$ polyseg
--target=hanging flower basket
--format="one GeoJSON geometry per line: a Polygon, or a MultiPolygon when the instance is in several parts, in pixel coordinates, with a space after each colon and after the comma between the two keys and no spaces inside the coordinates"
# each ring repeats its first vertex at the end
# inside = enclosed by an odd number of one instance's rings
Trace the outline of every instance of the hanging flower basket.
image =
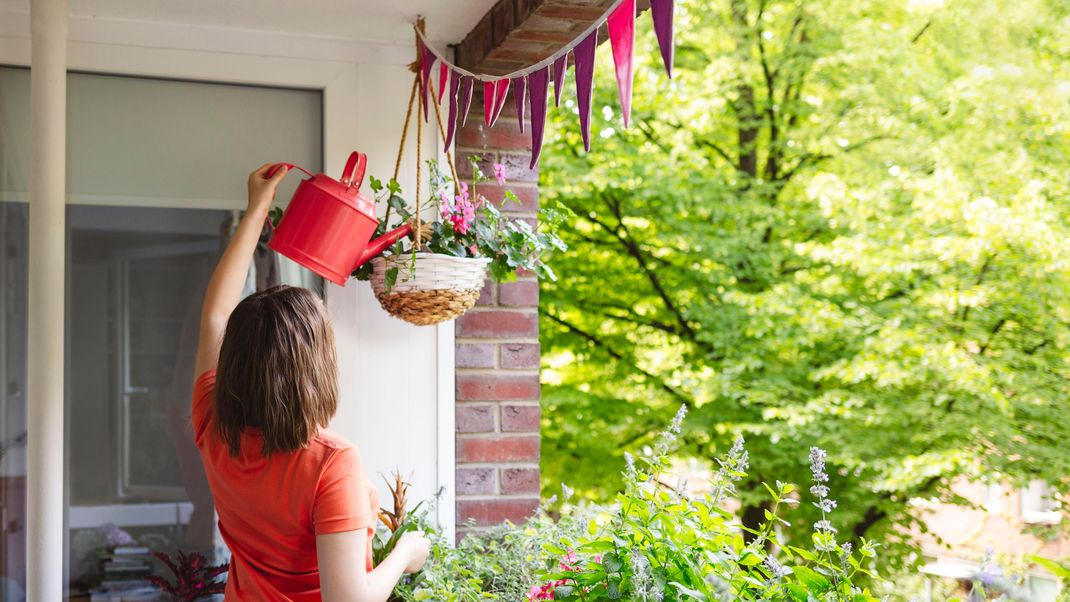
{"type": "MultiPolygon", "coordinates": [[[[370,176],[369,181],[377,202],[385,202],[387,209],[374,234],[378,236],[402,224],[411,224],[411,236],[398,239],[369,262],[359,267],[351,276],[360,280],[369,280],[380,304],[390,315],[416,325],[429,325],[456,318],[475,305],[489,273],[495,281],[514,279],[519,269],[541,278],[556,278],[546,261],[553,252],[565,250],[565,246],[557,232],[571,213],[557,202],[543,203],[532,226],[530,218],[507,214],[477,191],[477,185],[491,181],[480,168],[481,158],[470,155],[471,182],[460,182],[450,154],[446,155],[449,171],[443,174],[434,158],[427,161],[430,191],[424,196],[420,194],[422,159],[421,153],[422,121],[418,115],[427,111],[418,71],[414,79],[392,178],[386,182],[370,176]],[[412,204],[404,200],[397,178],[411,121],[415,122],[416,185],[412,204]],[[436,215],[432,222],[424,221],[421,216],[436,215]]],[[[424,82],[428,89],[440,135],[447,138],[432,81],[424,82]]],[[[499,187],[506,184],[506,167],[501,164],[493,164],[493,176],[499,187]]],[[[505,190],[502,205],[520,202],[511,191],[505,190]]]]}
{"type": "Polygon", "coordinates": [[[436,253],[419,252],[414,254],[394,255],[387,257],[379,256],[372,260],[371,286],[382,307],[393,316],[416,325],[430,325],[459,317],[474,305],[484,284],[490,259],[482,257],[457,257],[436,253]],[[395,281],[391,284],[387,283],[389,278],[395,281]]]}

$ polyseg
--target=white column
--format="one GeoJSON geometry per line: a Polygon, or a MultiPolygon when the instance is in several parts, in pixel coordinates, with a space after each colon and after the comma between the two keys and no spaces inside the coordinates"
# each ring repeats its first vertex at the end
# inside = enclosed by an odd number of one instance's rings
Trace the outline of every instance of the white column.
{"type": "Polygon", "coordinates": [[[29,218],[27,441],[27,550],[28,568],[27,599],[35,601],[63,599],[64,448],[65,199],[67,0],[31,0],[31,168],[29,218]]]}

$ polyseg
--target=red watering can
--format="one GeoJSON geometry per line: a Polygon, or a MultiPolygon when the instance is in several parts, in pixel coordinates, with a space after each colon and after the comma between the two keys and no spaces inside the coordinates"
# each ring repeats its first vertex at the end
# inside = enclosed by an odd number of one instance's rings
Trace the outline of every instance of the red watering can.
{"type": "Polygon", "coordinates": [[[269,178],[283,166],[290,168],[296,167],[310,176],[300,183],[284,213],[269,243],[269,247],[319,275],[342,286],[354,270],[409,233],[412,226],[405,224],[373,240],[372,237],[380,221],[376,218],[374,201],[360,194],[359,189],[365,174],[367,159],[365,154],[354,151],[349,157],[340,182],[322,173],[314,175],[302,167],[284,163],[273,165],[264,177],[269,178]]]}

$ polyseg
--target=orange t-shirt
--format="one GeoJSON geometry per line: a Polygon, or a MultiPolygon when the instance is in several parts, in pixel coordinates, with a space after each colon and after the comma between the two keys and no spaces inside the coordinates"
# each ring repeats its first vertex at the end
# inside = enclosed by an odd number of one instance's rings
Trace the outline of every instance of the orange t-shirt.
{"type": "Polygon", "coordinates": [[[226,589],[226,600],[287,601],[321,600],[316,543],[316,535],[363,529],[368,529],[367,569],[372,570],[372,540],[378,507],[377,491],[367,482],[357,448],[341,437],[322,429],[306,447],[290,453],[275,453],[265,458],[261,456],[262,436],[256,428],[242,432],[240,454],[233,458],[216,431],[214,406],[216,370],[209,370],[197,379],[193,392],[192,417],[196,444],[200,451],[219,517],[219,529],[232,554],[226,589]]]}

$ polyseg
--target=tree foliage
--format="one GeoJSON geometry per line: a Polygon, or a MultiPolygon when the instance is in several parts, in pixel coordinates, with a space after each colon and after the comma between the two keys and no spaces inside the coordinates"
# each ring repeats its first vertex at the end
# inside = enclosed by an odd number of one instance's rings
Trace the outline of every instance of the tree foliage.
{"type": "MultiPolygon", "coordinates": [[[[1070,434],[1070,213],[1067,171],[1070,158],[1070,8],[1052,0],[862,1],[684,0],[678,2],[676,78],[665,78],[646,16],[641,16],[632,127],[622,131],[607,48],[598,62],[593,152],[584,154],[570,102],[556,115],[542,169],[542,195],[569,206],[578,216],[566,238],[571,251],[554,259],[561,280],[543,285],[541,329],[544,354],[543,482],[550,490],[565,482],[590,498],[604,499],[621,485],[615,469],[624,453],[651,443],[660,424],[683,402],[693,413],[682,439],[690,456],[712,458],[743,433],[757,468],[740,489],[745,523],[761,522],[764,480],[787,474],[806,481],[806,448],[827,447],[841,537],[903,542],[893,560],[909,549],[907,528],[922,528],[913,499],[954,499],[949,485],[957,478],[1045,479],[1066,493],[1070,459],[1064,444],[1070,434]]],[[[815,511],[801,507],[793,521],[803,537],[815,511]]]]}

